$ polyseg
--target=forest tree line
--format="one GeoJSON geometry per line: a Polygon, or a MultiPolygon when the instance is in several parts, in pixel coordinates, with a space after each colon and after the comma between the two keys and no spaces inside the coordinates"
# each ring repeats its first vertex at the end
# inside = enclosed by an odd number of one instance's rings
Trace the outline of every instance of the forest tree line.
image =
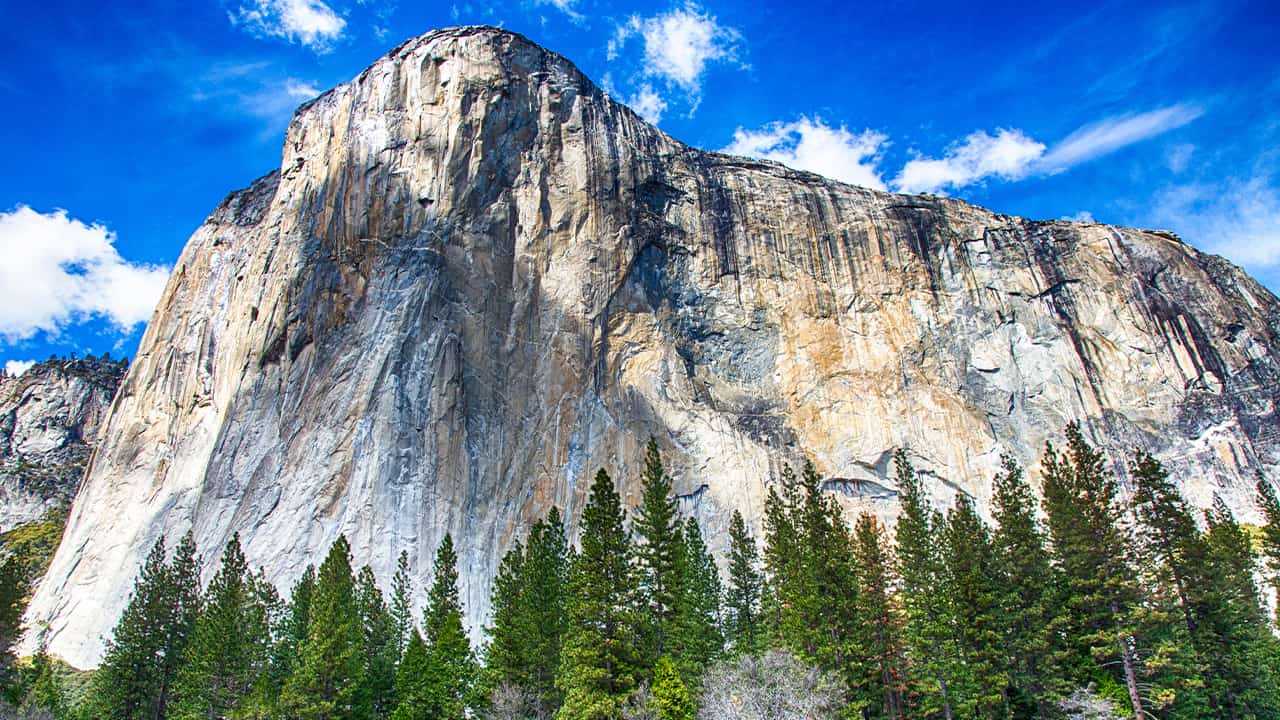
{"type": "MultiPolygon", "coordinates": [[[[555,508],[505,554],[494,580],[485,644],[473,648],[464,627],[454,544],[447,534],[437,551],[425,606],[418,612],[405,553],[385,595],[369,566],[355,571],[346,539],[339,537],[318,569],[308,568],[286,597],[247,564],[238,537],[231,537],[209,586],[201,588],[197,550],[189,535],[169,554],[162,538],[151,550],[97,670],[78,693],[69,692],[55,662],[42,652],[21,668],[6,660],[6,688],[19,713],[31,718],[149,720],[241,719],[461,720],[465,718],[587,720],[661,720],[787,718],[983,719],[1085,717],[1260,719],[1280,717],[1280,645],[1264,594],[1280,591],[1280,503],[1270,482],[1258,477],[1258,502],[1268,521],[1260,530],[1239,524],[1219,498],[1201,515],[1185,502],[1158,461],[1142,452],[1131,458],[1125,492],[1103,456],[1072,423],[1064,447],[1045,446],[1039,500],[1017,463],[1007,457],[994,481],[990,524],[963,493],[945,513],[935,509],[905,451],[893,456],[901,513],[892,533],[868,513],[850,526],[811,465],[797,477],[788,468],[767,493],[762,544],[734,512],[724,579],[695,519],[679,517],[671,482],[652,439],[643,458],[641,503],[629,514],[604,469],[595,475],[574,547],[555,508]]],[[[4,599],[0,626],[17,628],[9,599],[4,599]]]]}

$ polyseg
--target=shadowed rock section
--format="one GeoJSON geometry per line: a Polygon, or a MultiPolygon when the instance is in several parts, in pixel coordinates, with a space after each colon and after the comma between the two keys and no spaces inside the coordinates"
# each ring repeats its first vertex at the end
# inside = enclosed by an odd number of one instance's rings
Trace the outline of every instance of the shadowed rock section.
{"type": "Polygon", "coordinates": [[[554,504],[578,514],[597,466],[611,470],[629,502],[638,501],[638,460],[647,436],[656,435],[672,469],[682,509],[699,517],[714,548],[724,547],[732,508],[758,524],[767,488],[785,463],[811,456],[843,507],[894,517],[897,497],[888,461],[894,447],[909,446],[939,504],[963,492],[985,506],[1001,453],[1011,453],[1035,471],[1042,445],[1076,418],[1120,460],[1136,445],[1171,463],[1193,502],[1206,506],[1215,492],[1249,514],[1252,473],[1280,462],[1277,415],[1280,316],[1276,299],[1236,268],[1163,234],[1092,224],[1027,221],[948,199],[873,192],[771,164],[699,151],[673,140],[601,92],[567,61],[511,33],[484,27],[433,32],[396,48],[351,82],[300,108],[289,128],[279,169],[229,197],[188,242],[124,383],[56,559],[32,606],[29,622],[48,625],[51,651],[80,666],[95,664],[144,554],[159,535],[193,532],[209,563],[236,530],[251,561],[285,589],[344,532],[357,559],[389,579],[399,551],[407,550],[422,589],[436,545],[447,530],[458,544],[463,594],[474,632],[487,612],[490,577],[507,545],[554,504]]]}

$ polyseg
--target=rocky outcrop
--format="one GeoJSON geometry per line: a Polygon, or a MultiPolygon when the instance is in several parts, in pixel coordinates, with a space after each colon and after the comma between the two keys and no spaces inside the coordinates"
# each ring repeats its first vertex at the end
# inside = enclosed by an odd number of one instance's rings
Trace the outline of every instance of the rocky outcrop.
{"type": "Polygon", "coordinates": [[[35,365],[19,376],[0,375],[0,533],[34,521],[50,510],[69,505],[82,478],[100,427],[105,419],[117,386],[125,371],[125,364],[109,358],[53,359],[35,365]]]}
{"type": "Polygon", "coordinates": [[[647,436],[656,436],[669,461],[683,507],[722,548],[731,508],[758,522],[765,492],[784,464],[811,457],[843,507],[894,516],[896,491],[888,464],[894,447],[910,447],[939,504],[962,492],[985,504],[1001,453],[1011,453],[1034,471],[1041,448],[1075,418],[1120,461],[1139,446],[1170,462],[1192,501],[1205,506],[1216,492],[1251,518],[1252,473],[1280,462],[1276,401],[1280,391],[1280,304],[1244,273],[1161,232],[1008,217],[952,199],[873,192],[768,163],[698,151],[668,137],[601,92],[567,61],[511,33],[479,27],[433,32],[397,48],[349,83],[300,108],[288,130],[280,169],[229,197],[188,241],[121,390],[58,554],[29,611],[32,625],[48,624],[51,651],[80,666],[94,664],[144,554],[157,537],[192,531],[211,561],[234,530],[241,534],[249,560],[285,588],[343,532],[357,557],[387,579],[401,549],[423,579],[441,536],[450,531],[458,544],[464,597],[474,629],[487,611],[489,580],[506,545],[553,504],[578,513],[596,467],[614,472],[628,501],[638,500],[637,463],[647,436]]]}

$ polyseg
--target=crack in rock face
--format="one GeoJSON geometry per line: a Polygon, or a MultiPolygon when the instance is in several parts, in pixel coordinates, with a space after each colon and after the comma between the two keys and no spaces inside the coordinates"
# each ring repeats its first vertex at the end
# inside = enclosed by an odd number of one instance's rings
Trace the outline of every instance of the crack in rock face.
{"type": "Polygon", "coordinates": [[[45,627],[50,651],[81,667],[95,665],[143,557],[157,537],[193,532],[205,559],[206,579],[231,533],[239,532],[249,561],[285,590],[345,532],[355,557],[388,582],[399,553],[407,550],[421,599],[435,549],[446,531],[454,537],[469,626],[477,634],[488,612],[490,581],[502,552],[553,505],[566,512],[572,530],[596,468],[609,469],[628,504],[639,501],[639,462],[648,436],[657,437],[686,514],[699,518],[712,548],[723,552],[734,508],[758,528],[765,495],[786,465],[810,458],[849,517],[866,510],[892,522],[898,508],[889,459],[895,447],[909,448],[936,503],[971,495],[985,512],[1002,452],[1019,459],[1037,483],[1039,452],[1073,419],[1107,449],[1118,471],[1136,446],[1169,463],[1192,504],[1207,506],[1215,492],[1249,519],[1254,470],[1272,471],[1280,460],[1280,308],[1275,297],[1227,262],[1199,253],[1168,234],[1090,224],[1027,221],[945,198],[879,193],[763,162],[695,150],[663,134],[595,87],[571,63],[513,34],[488,27],[437,31],[401,45],[354,79],[300,108],[289,127],[279,169],[229,197],[189,239],[117,398],[54,563],[28,611],[31,627],[45,627]]]}

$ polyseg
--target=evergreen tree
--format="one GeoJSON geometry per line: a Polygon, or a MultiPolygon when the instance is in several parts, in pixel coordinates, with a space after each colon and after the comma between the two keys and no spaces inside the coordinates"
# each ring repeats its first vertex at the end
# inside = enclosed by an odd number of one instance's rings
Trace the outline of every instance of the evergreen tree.
{"type": "Polygon", "coordinates": [[[535,524],[529,537],[524,570],[524,594],[529,624],[533,629],[526,652],[524,688],[533,694],[536,710],[543,714],[554,712],[560,705],[560,696],[555,680],[561,660],[562,645],[568,622],[566,605],[569,568],[569,550],[564,524],[558,509],[553,506],[545,519],[535,524]]]}
{"type": "Polygon", "coordinates": [[[10,556],[0,561],[0,687],[11,685],[14,679],[13,669],[15,657],[12,648],[22,633],[22,620],[29,583],[21,562],[17,556],[10,556]]]}
{"type": "Polygon", "coordinates": [[[999,611],[995,581],[994,560],[989,532],[979,517],[971,500],[960,494],[948,515],[944,533],[944,583],[950,596],[955,635],[961,661],[953,682],[956,710],[961,716],[969,718],[996,718],[1008,714],[1009,709],[1005,692],[1009,684],[1000,650],[999,611]]]}
{"type": "Polygon", "coordinates": [[[762,581],[758,565],[759,557],[755,540],[748,532],[741,514],[735,509],[730,524],[730,559],[729,563],[730,583],[725,599],[726,629],[727,639],[734,653],[756,655],[763,650],[763,634],[760,625],[760,601],[762,581]]]}
{"type": "Polygon", "coordinates": [[[1257,477],[1257,504],[1267,522],[1262,529],[1262,550],[1266,560],[1266,567],[1269,572],[1274,602],[1280,607],[1280,500],[1273,485],[1258,472],[1257,477]]]}
{"type": "Polygon", "coordinates": [[[94,677],[93,697],[95,714],[119,720],[162,720],[168,716],[173,674],[180,662],[198,604],[198,588],[194,587],[196,562],[194,544],[188,535],[181,544],[172,564],[167,564],[164,537],[159,538],[150,552],[136,581],[128,603],[109,640],[102,664],[94,677]]]}
{"type": "Polygon", "coordinates": [[[1259,718],[1280,717],[1280,647],[1267,622],[1266,613],[1255,583],[1256,557],[1249,537],[1219,497],[1215,496],[1213,507],[1206,513],[1209,571],[1204,581],[1210,607],[1205,622],[1216,647],[1212,648],[1222,718],[1259,718]]]}
{"type": "Polygon", "coordinates": [[[226,545],[219,568],[206,591],[205,601],[197,617],[192,640],[178,674],[176,716],[179,720],[228,717],[250,695],[261,673],[265,672],[268,660],[270,630],[265,608],[260,605],[258,594],[241,549],[238,535],[233,535],[226,545]]]}
{"type": "Polygon", "coordinates": [[[764,642],[773,647],[794,647],[797,635],[795,625],[801,620],[793,610],[789,596],[804,584],[805,565],[802,561],[802,540],[797,518],[800,501],[798,484],[790,467],[784,466],[779,484],[780,493],[773,487],[769,488],[765,504],[765,529],[764,562],[766,580],[762,588],[761,605],[762,625],[768,628],[764,642]]]}
{"type": "Polygon", "coordinates": [[[307,637],[311,606],[311,601],[315,591],[316,577],[314,566],[308,565],[292,590],[280,624],[277,641],[273,648],[270,674],[276,686],[282,688],[288,677],[292,675],[298,664],[300,647],[304,644],[307,637]]]}
{"type": "Polygon", "coordinates": [[[527,549],[517,543],[504,557],[495,580],[492,599],[493,625],[489,630],[490,643],[486,656],[487,687],[491,690],[505,683],[518,688],[531,699],[534,711],[541,715],[552,713],[560,704],[554,681],[559,662],[561,640],[565,625],[565,586],[567,578],[567,543],[558,509],[552,508],[547,517],[534,524],[529,536],[527,549]]]}
{"type": "Polygon", "coordinates": [[[695,720],[696,707],[688,688],[682,679],[676,665],[669,657],[663,656],[655,664],[652,692],[657,710],[658,720],[695,720]]]}
{"type": "Polygon", "coordinates": [[[438,720],[463,720],[477,675],[474,656],[463,626],[458,586],[457,558],[451,535],[446,533],[437,551],[432,585],[429,592],[424,621],[426,651],[426,673],[423,679],[425,696],[428,701],[432,717],[438,720]]]}
{"type": "Polygon", "coordinates": [[[398,660],[395,644],[397,631],[390,611],[387,607],[372,570],[367,564],[361,570],[358,576],[356,594],[363,630],[365,695],[364,704],[372,720],[380,720],[389,717],[394,699],[395,666],[398,660]]]}
{"type": "Polygon", "coordinates": [[[638,561],[641,596],[644,600],[645,664],[649,664],[668,651],[673,627],[680,613],[679,602],[684,590],[680,586],[683,574],[683,542],[671,480],[665,473],[655,439],[651,437],[646,447],[642,475],[642,495],[633,528],[637,536],[636,552],[638,561]]]}
{"type": "Polygon", "coordinates": [[[590,497],[581,517],[580,551],[572,558],[569,574],[567,612],[569,620],[565,634],[557,685],[563,693],[563,704],[555,717],[559,720],[616,720],[624,703],[636,687],[640,670],[635,643],[635,614],[631,600],[636,594],[637,581],[632,566],[630,542],[624,529],[625,515],[611,477],[601,468],[593,481],[590,497]]]}
{"type": "Polygon", "coordinates": [[[850,689],[854,697],[854,705],[863,708],[863,718],[878,717],[900,720],[903,716],[904,661],[901,644],[901,620],[893,593],[895,582],[894,571],[881,526],[872,515],[863,513],[859,518],[854,532],[853,561],[859,590],[854,611],[853,627],[855,631],[855,665],[850,689]]]}
{"type": "Polygon", "coordinates": [[[389,608],[394,636],[394,655],[397,663],[405,651],[411,632],[414,628],[412,601],[412,582],[409,572],[409,560],[407,551],[402,551],[398,558],[397,569],[392,581],[392,596],[389,608]]]}
{"type": "Polygon", "coordinates": [[[306,634],[298,648],[295,666],[282,691],[282,703],[290,717],[302,720],[337,720],[364,719],[367,708],[362,706],[365,661],[364,634],[350,561],[349,547],[345,536],[339,536],[321,565],[308,604],[306,634]]]}
{"type": "Polygon", "coordinates": [[[43,711],[51,720],[62,720],[68,717],[69,711],[64,688],[54,665],[43,646],[32,658],[30,672],[34,679],[22,704],[27,716],[35,715],[31,710],[43,711]]]}
{"type": "Polygon", "coordinates": [[[1048,443],[1042,462],[1044,482],[1043,492],[1055,563],[1066,585],[1066,629],[1075,647],[1076,667],[1081,679],[1095,675],[1099,666],[1121,668],[1120,680],[1126,688],[1131,709],[1138,718],[1145,714],[1139,687],[1139,664],[1134,613],[1138,592],[1128,554],[1131,543],[1122,526],[1115,479],[1107,469],[1104,455],[1086,442],[1077,423],[1072,422],[1066,427],[1067,449],[1060,454],[1048,443]]]}
{"type": "Polygon", "coordinates": [[[1002,471],[996,475],[993,485],[993,514],[997,527],[992,538],[998,614],[1003,645],[1011,683],[1017,695],[1031,705],[1040,720],[1047,720],[1061,688],[1060,674],[1055,661],[1060,653],[1056,637],[1060,628],[1058,613],[1061,597],[1050,561],[1045,535],[1036,518],[1037,504],[1031,489],[1025,481],[1022,468],[1008,455],[1002,458],[1002,471]]]}
{"type": "Polygon", "coordinates": [[[682,533],[682,559],[680,565],[683,575],[680,583],[681,595],[677,601],[678,614],[675,620],[676,636],[671,639],[670,654],[681,675],[692,687],[697,687],[701,677],[707,666],[724,648],[724,640],[720,626],[721,585],[718,568],[704,541],[697,521],[691,517],[686,520],[682,533]]]}
{"type": "Polygon", "coordinates": [[[946,720],[953,720],[955,711],[950,685],[954,679],[957,657],[952,631],[951,605],[947,598],[938,530],[944,524],[939,516],[932,512],[922,485],[904,450],[898,449],[894,454],[895,474],[901,507],[895,534],[896,555],[899,563],[904,624],[904,646],[908,659],[908,685],[918,714],[927,717],[941,713],[946,720]]]}
{"type": "Polygon", "coordinates": [[[416,627],[411,626],[409,639],[396,672],[395,680],[397,704],[392,714],[392,720],[437,720],[437,704],[432,692],[425,681],[431,673],[426,645],[416,627]]]}

